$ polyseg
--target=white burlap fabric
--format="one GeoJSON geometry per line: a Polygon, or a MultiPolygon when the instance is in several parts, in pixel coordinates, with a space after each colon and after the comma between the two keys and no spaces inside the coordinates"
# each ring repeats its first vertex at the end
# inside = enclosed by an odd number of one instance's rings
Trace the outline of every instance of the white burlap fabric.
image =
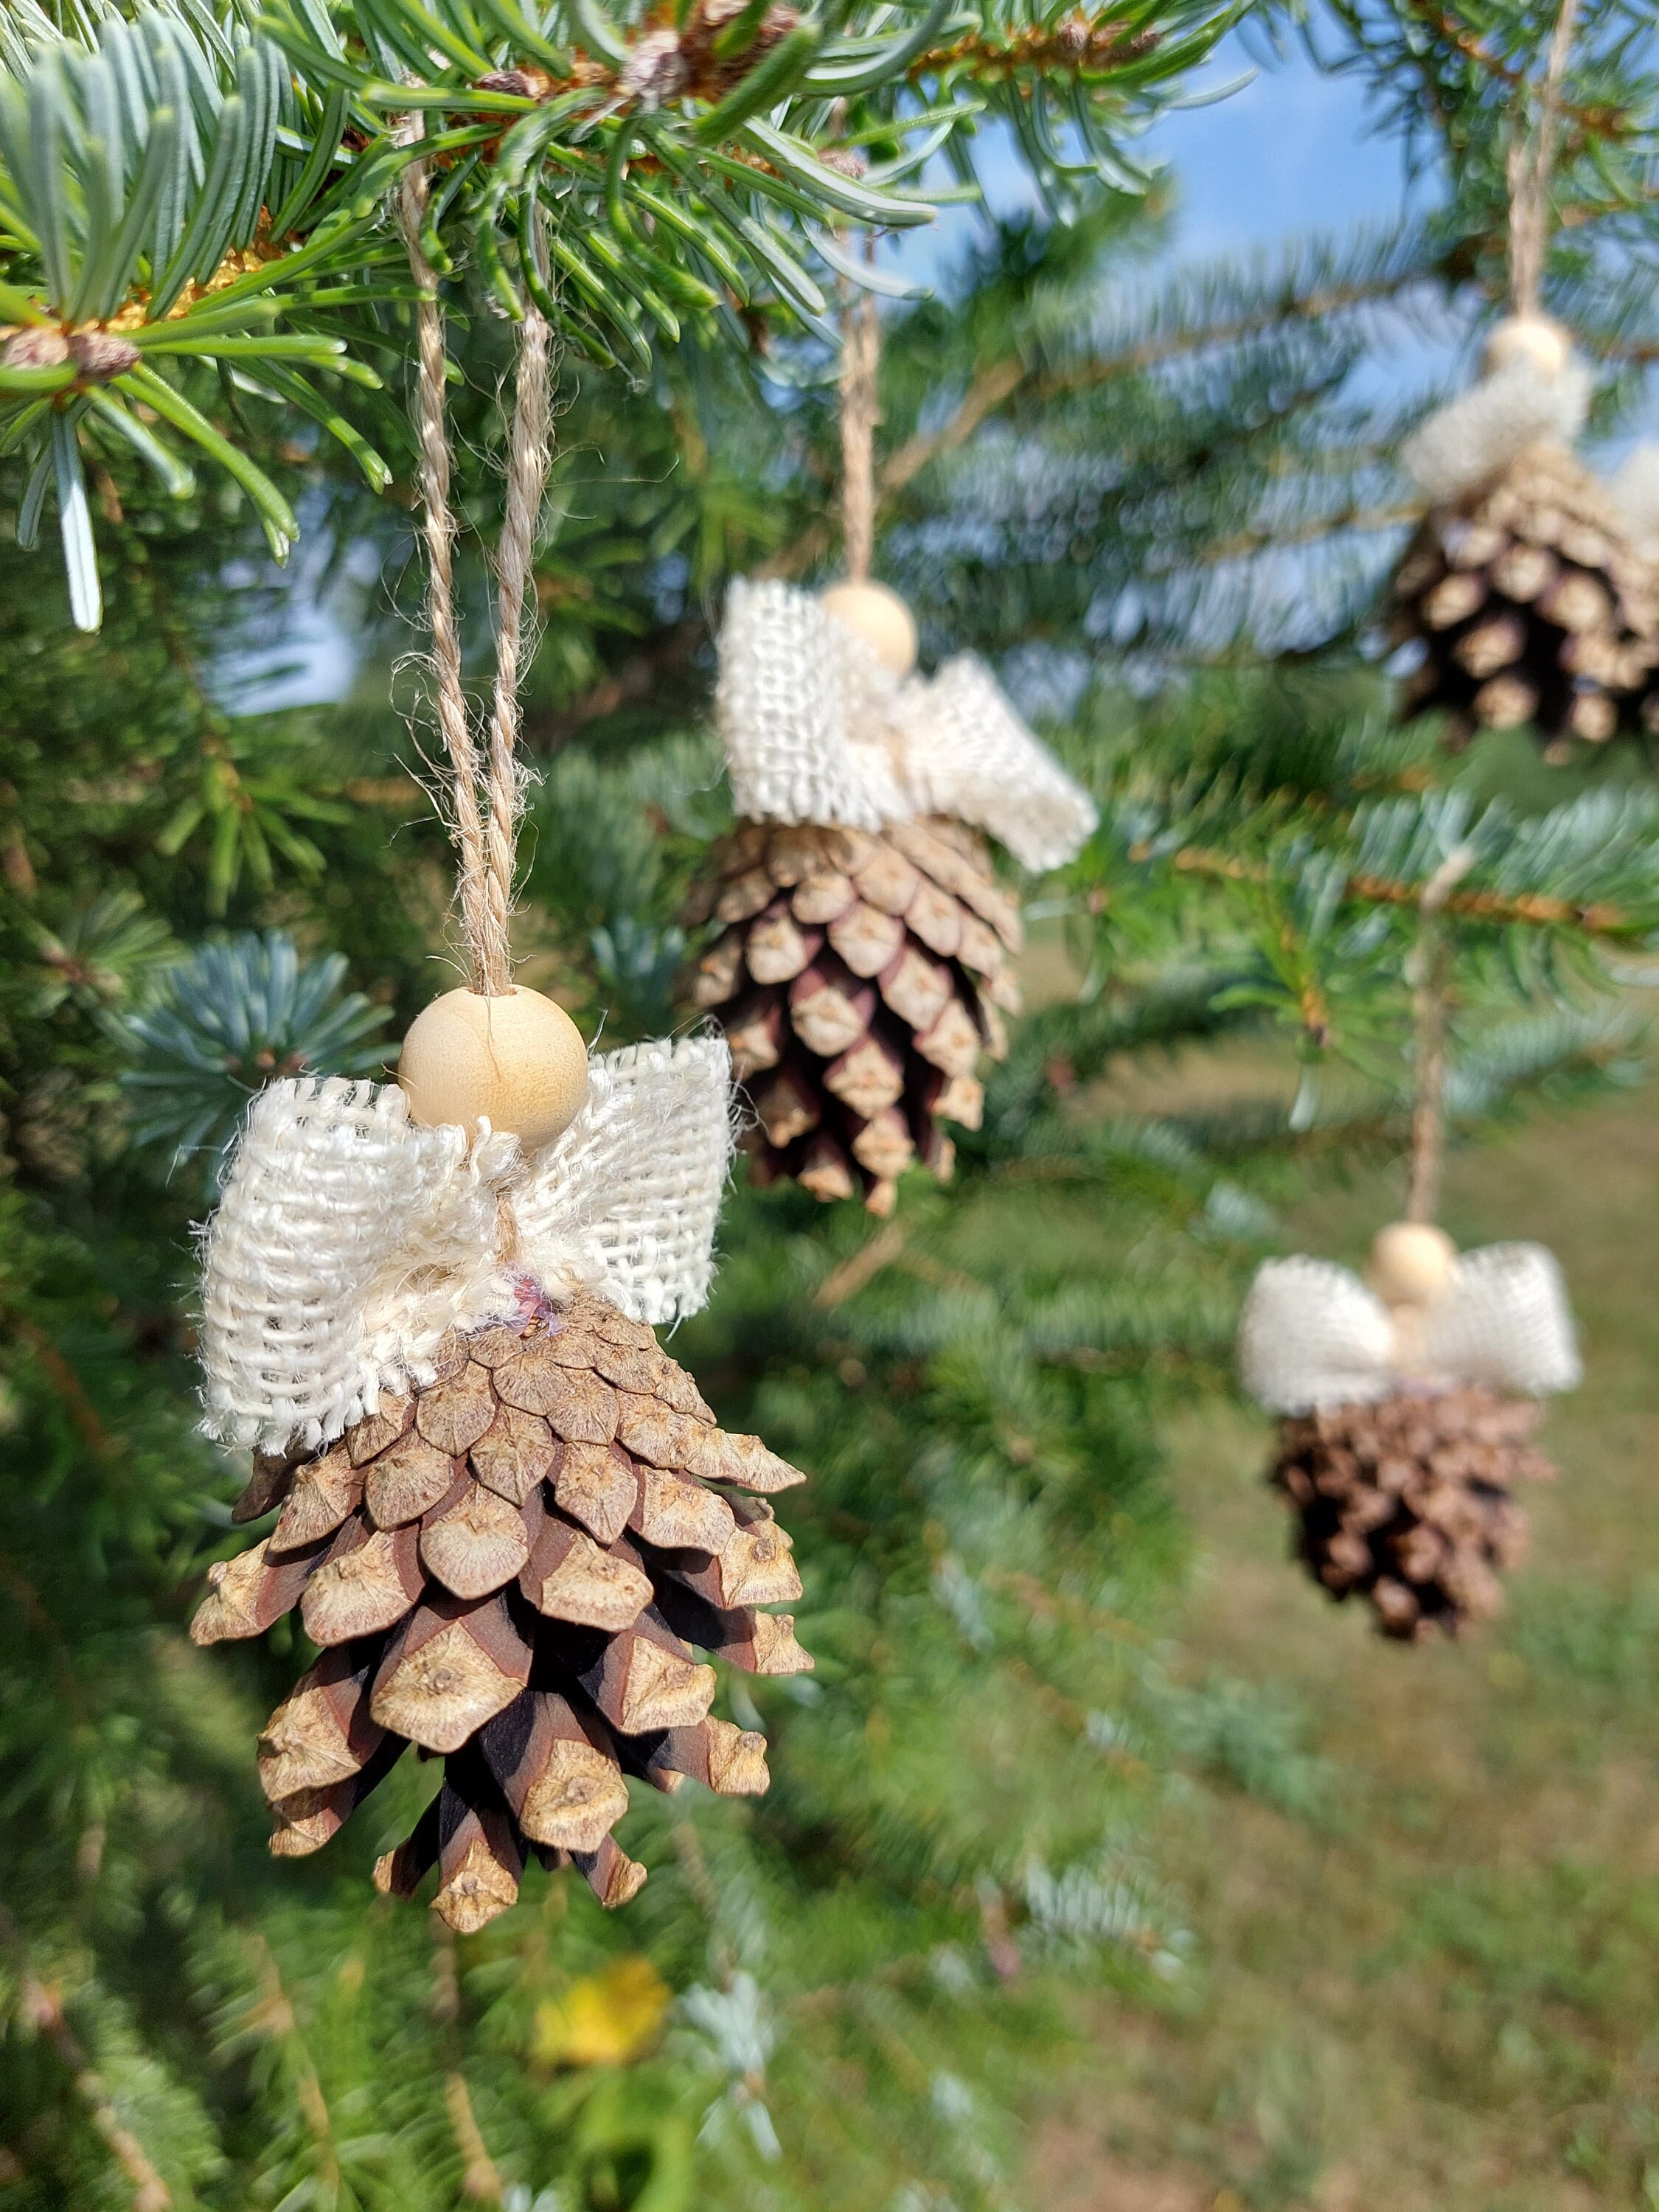
{"type": "Polygon", "coordinates": [[[708,1296],[717,1213],[732,1156],[729,1052],[720,1038],[645,1044],[593,1059],[587,1103],[565,1134],[527,1162],[514,1138],[487,1132],[471,1145],[460,1127],[417,1128],[398,1088],[337,1079],[295,1079],[272,1084],[254,1100],[206,1241],[202,1340],[206,1431],[222,1441],[272,1451],[323,1443],[378,1407],[381,1393],[433,1379],[433,1355],[444,1334],[514,1313],[526,1280],[557,1297],[583,1285],[599,1291],[632,1318],[658,1325],[697,1310],[708,1296]]]}
{"type": "Polygon", "coordinates": [[[1571,447],[1585,424],[1593,380],[1588,368],[1571,362],[1555,377],[1546,377],[1529,365],[1516,363],[1482,378],[1473,387],[1430,415],[1401,447],[1401,463],[1436,506],[1452,503],[1490,481],[1528,447],[1541,441],[1571,447]]]}
{"type": "Polygon", "coordinates": [[[984,664],[970,654],[954,657],[932,678],[892,677],[864,640],[827,612],[817,597],[774,580],[732,584],[720,636],[716,707],[737,811],[749,819],[874,829],[918,816],[942,813],[987,831],[1033,871],[1060,865],[1075,854],[1097,825],[1093,800],[1029,731],[984,664]]]}
{"type": "Polygon", "coordinates": [[[1461,1255],[1445,1293],[1424,1314],[1406,1359],[1390,1310],[1351,1270],[1332,1262],[1303,1256],[1268,1261],[1258,1271],[1241,1316],[1237,1353],[1244,1389],[1266,1411],[1302,1415],[1320,1407],[1380,1401],[1408,1380],[1449,1386],[1474,1384],[1527,1397],[1571,1389],[1582,1377],[1574,1328],[1559,1269],[1552,1254],[1539,1245],[1506,1243],[1461,1255]]]}

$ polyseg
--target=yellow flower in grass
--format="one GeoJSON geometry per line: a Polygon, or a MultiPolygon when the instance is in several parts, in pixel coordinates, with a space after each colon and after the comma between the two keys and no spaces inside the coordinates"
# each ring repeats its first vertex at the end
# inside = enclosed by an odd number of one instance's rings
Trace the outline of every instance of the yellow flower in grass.
{"type": "Polygon", "coordinates": [[[533,2057],[544,2064],[577,2066],[626,2064],[643,2054],[655,2039],[672,1995],[647,1957],[632,1954],[614,1962],[601,1972],[576,1980],[557,1998],[544,2002],[536,2009],[532,2051],[533,2057]]]}

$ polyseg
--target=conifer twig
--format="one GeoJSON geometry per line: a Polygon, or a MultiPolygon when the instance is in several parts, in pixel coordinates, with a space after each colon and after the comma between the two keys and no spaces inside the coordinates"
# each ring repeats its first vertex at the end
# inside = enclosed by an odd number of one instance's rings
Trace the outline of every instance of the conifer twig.
{"type": "MultiPolygon", "coordinates": [[[[1474,890],[1452,892],[1444,901],[1443,912],[1499,926],[1571,927],[1587,936],[1621,939],[1642,934],[1646,925],[1606,902],[1578,903],[1548,894],[1474,890]]],[[[1279,879],[1271,866],[1191,846],[1159,857],[1151,843],[1140,842],[1130,847],[1127,858],[1140,866],[1162,856],[1173,870],[1221,881],[1266,884],[1279,879]]],[[[1419,906],[1424,885],[1357,871],[1347,877],[1346,893],[1363,902],[1405,908],[1419,906]]]]}

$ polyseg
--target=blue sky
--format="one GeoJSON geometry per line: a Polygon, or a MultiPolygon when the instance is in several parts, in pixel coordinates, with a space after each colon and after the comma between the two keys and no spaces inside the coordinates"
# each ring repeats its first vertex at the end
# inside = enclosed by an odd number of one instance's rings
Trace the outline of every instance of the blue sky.
{"type": "MultiPolygon", "coordinates": [[[[1171,260],[1209,260],[1243,250],[1276,246],[1301,233],[1342,233],[1364,222],[1389,222],[1406,204],[1406,184],[1400,142],[1373,134],[1358,81],[1320,72],[1298,44],[1277,60],[1249,52],[1235,33],[1196,81],[1202,89],[1236,85],[1224,99],[1170,113],[1141,147],[1164,164],[1175,188],[1176,208],[1169,250],[1171,260]]],[[[952,240],[975,219],[971,210],[951,210],[930,231],[900,234],[890,244],[893,258],[922,276],[950,260],[952,240]]],[[[1011,144],[981,162],[981,177],[992,202],[1003,210],[1034,202],[1036,197],[1011,144]]]]}
{"type": "MultiPolygon", "coordinates": [[[[1150,141],[1176,173],[1179,212],[1174,246],[1182,258],[1209,258],[1238,248],[1272,244],[1299,232],[1343,230],[1365,220],[1385,222],[1397,216],[1406,201],[1401,143],[1372,134],[1360,84],[1353,78],[1321,74],[1297,46],[1221,102],[1168,117],[1150,141]]],[[[1236,38],[1227,43],[1207,77],[1225,82],[1252,65],[1236,38]]]]}

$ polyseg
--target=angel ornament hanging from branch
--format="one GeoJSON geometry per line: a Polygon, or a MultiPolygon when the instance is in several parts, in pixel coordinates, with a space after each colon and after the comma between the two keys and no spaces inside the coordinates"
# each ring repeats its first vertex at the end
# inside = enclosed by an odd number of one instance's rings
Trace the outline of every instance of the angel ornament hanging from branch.
{"type": "Polygon", "coordinates": [[[1570,758],[1577,744],[1602,744],[1622,731],[1653,730],[1659,647],[1659,578],[1618,497],[1574,452],[1588,416],[1593,380],[1564,328],[1542,311],[1541,296],[1563,81],[1572,40],[1577,0],[1562,0],[1533,129],[1521,100],[1510,161],[1510,314],[1492,330],[1478,382],[1430,416],[1405,443],[1400,458],[1431,504],[1391,582],[1393,642],[1416,647],[1419,664],[1406,680],[1406,713],[1443,712],[1451,745],[1466,745],[1478,728],[1534,727],[1552,762],[1570,758]]]}
{"type": "Polygon", "coordinates": [[[816,594],[777,580],[732,583],[720,635],[716,711],[739,826],[715,851],[686,911],[688,923],[720,927],[686,981],[686,997],[720,1021],[758,1120],[751,1165],[761,1181],[792,1176],[823,1201],[858,1195],[878,1215],[892,1210],[898,1176],[918,1160],[944,1181],[955,1159],[948,1126],[980,1127],[981,1058],[1006,1052],[1005,1018],[1021,1005],[1013,963],[1024,942],[1017,896],[995,872],[987,834],[1033,872],[1072,860],[1096,826],[1094,802],[1031,733],[981,660],[962,653],[927,678],[916,674],[917,626],[899,596],[871,579],[877,320],[867,298],[848,313],[842,378],[843,538],[848,577],[816,594]]]}
{"type": "Polygon", "coordinates": [[[758,1609],[800,1595],[790,1545],[766,1499],[803,1478],[752,1436],[729,1435],[652,1332],[704,1303],[732,1138],[729,1052],[718,1036],[643,1045],[592,1060],[563,1009],[513,982],[510,947],[521,616],[547,468],[548,327],[532,311],[522,325],[499,578],[495,695],[482,749],[462,690],[453,599],[442,321],[419,240],[420,171],[404,202],[410,259],[420,287],[417,409],[436,717],[446,751],[470,982],[427,1007],[404,1040],[398,1087],[302,1079],[274,1084],[255,1101],[207,1242],[203,1348],[208,1431],[256,1454],[236,1519],[276,1522],[253,1547],[216,1566],[191,1632],[199,1644],[255,1636],[293,1611],[319,1656],[266,1723],[258,1754],[279,1856],[319,1849],[410,1747],[442,1762],[441,1785],[408,1837],[376,1865],[377,1887],[406,1898],[436,1869],[435,1910],[458,1931],[477,1929],[514,1902],[526,1858],[578,1867],[605,1905],[626,1902],[646,1876],[612,1838],[634,1778],[672,1791],[690,1777],[727,1795],[767,1788],[763,1739],[714,1715],[715,1655],[757,1674],[810,1668],[788,1617],[758,1609]]]}
{"type": "Polygon", "coordinates": [[[1447,991],[1443,904],[1470,863],[1460,848],[1425,884],[1414,958],[1415,1089],[1407,1215],[1374,1237],[1364,1279],[1334,1262],[1302,1255],[1264,1263],[1241,1314],[1237,1359],[1244,1391],[1281,1422],[1270,1479],[1294,1514],[1298,1555],[1333,1598],[1364,1597],[1386,1636],[1409,1642],[1492,1618],[1503,1606],[1498,1574],[1520,1564],[1528,1536],[1525,1513],[1512,1493],[1519,1482],[1553,1476],[1552,1462],[1529,1442],[1545,1396],[1572,1389],[1582,1376],[1573,1326],[1559,1265],[1543,1246],[1512,1242],[1462,1253],[1434,1222],[1443,1151],[1447,991]]]}

